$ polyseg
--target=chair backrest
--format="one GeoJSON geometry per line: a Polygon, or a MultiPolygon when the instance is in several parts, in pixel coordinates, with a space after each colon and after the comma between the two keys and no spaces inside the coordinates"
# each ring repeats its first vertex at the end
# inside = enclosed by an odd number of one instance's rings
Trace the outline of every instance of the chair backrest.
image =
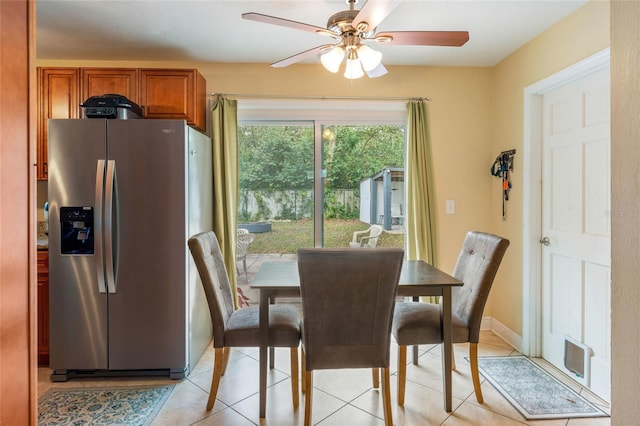
{"type": "Polygon", "coordinates": [[[478,343],[481,322],[484,308],[496,273],[509,244],[509,240],[495,235],[473,231],[469,231],[466,236],[454,269],[453,276],[465,284],[454,292],[453,311],[469,327],[469,342],[478,343]]]}
{"type": "Polygon", "coordinates": [[[402,249],[396,248],[371,249],[367,248],[343,249],[298,249],[298,263],[302,301],[303,323],[303,340],[307,370],[343,368],[380,368],[389,366],[389,349],[392,319],[397,289],[404,253],[402,249]]]}
{"type": "Polygon", "coordinates": [[[237,241],[236,258],[241,259],[246,256],[249,245],[254,241],[254,235],[250,234],[249,230],[240,227],[237,231],[237,241]]]}
{"type": "Polygon", "coordinates": [[[380,225],[372,225],[371,228],[369,236],[371,239],[376,238],[376,242],[377,240],[377,239],[383,232],[383,227],[380,225]]]}
{"type": "Polygon", "coordinates": [[[211,316],[214,339],[214,347],[223,347],[226,323],[234,310],[234,304],[230,285],[224,261],[216,235],[211,231],[195,234],[187,242],[203,285],[211,316]]]}
{"type": "Polygon", "coordinates": [[[382,234],[383,230],[383,227],[379,225],[372,225],[369,229],[368,237],[369,238],[364,241],[363,247],[367,247],[374,248],[377,246],[378,237],[382,234]]]}

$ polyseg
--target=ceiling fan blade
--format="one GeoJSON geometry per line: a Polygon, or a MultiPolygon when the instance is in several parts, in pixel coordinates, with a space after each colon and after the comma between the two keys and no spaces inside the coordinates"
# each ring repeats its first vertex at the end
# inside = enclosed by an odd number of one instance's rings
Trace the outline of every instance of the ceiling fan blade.
{"type": "Polygon", "coordinates": [[[334,36],[338,36],[325,28],[319,27],[312,25],[277,17],[256,13],[245,13],[241,15],[243,19],[281,26],[294,29],[334,36]]]}
{"type": "Polygon", "coordinates": [[[393,10],[402,0],[368,0],[360,10],[353,20],[353,27],[358,29],[365,33],[373,31],[393,10]],[[358,28],[359,25],[366,24],[366,28],[364,27],[358,28]]]}
{"type": "Polygon", "coordinates": [[[394,31],[376,34],[372,39],[385,44],[400,45],[413,45],[436,46],[451,46],[458,47],[464,45],[469,39],[469,33],[466,31],[394,31]],[[384,40],[388,37],[392,37],[392,40],[384,40]]]}
{"type": "Polygon", "coordinates": [[[369,71],[365,71],[369,78],[373,78],[380,77],[388,73],[388,71],[385,66],[381,63],[377,66],[377,67],[369,71]]]}
{"type": "Polygon", "coordinates": [[[299,53],[277,62],[271,64],[272,67],[285,67],[292,64],[303,60],[318,54],[323,50],[334,46],[330,44],[326,44],[324,45],[318,46],[308,50],[299,53]]]}

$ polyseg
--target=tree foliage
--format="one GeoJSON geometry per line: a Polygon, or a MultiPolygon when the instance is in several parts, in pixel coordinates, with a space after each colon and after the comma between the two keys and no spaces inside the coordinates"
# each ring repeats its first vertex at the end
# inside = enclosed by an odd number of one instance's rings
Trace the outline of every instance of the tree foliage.
{"type": "MultiPolygon", "coordinates": [[[[240,189],[254,191],[299,190],[312,188],[312,181],[314,152],[313,127],[292,125],[273,126],[259,125],[246,125],[239,128],[239,163],[240,170],[239,179],[240,189]]],[[[331,126],[325,129],[323,141],[324,168],[326,172],[325,186],[330,189],[358,189],[361,181],[388,167],[404,167],[404,145],[405,135],[403,126],[376,125],[357,125],[355,126],[331,126]]]]}
{"type": "Polygon", "coordinates": [[[261,190],[271,191],[278,190],[293,190],[308,189],[312,187],[313,157],[313,128],[308,126],[273,126],[251,125],[240,127],[239,132],[239,184],[241,189],[254,191],[261,190]]]}
{"type": "MultiPolygon", "coordinates": [[[[313,199],[309,195],[313,189],[314,153],[314,127],[309,125],[244,125],[239,128],[239,176],[240,196],[238,213],[240,220],[247,221],[270,219],[296,219],[313,216],[313,199]],[[277,211],[270,211],[267,199],[275,201],[277,211]]],[[[404,167],[404,126],[374,125],[326,126],[323,130],[324,212],[325,218],[353,219],[358,217],[358,208],[339,202],[331,190],[353,190],[359,193],[359,183],[388,167],[404,167]]]]}
{"type": "Polygon", "coordinates": [[[363,125],[358,126],[332,126],[331,130],[336,135],[330,139],[324,141],[324,161],[327,172],[327,187],[334,189],[359,189],[359,183],[388,167],[404,167],[404,142],[405,138],[403,126],[363,125]]]}

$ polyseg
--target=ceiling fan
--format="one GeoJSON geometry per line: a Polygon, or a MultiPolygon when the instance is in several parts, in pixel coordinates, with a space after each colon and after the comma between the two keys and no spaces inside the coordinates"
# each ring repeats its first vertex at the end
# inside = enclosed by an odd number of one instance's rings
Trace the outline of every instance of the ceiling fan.
{"type": "Polygon", "coordinates": [[[469,39],[468,31],[392,31],[376,33],[376,29],[382,20],[391,13],[401,0],[368,0],[360,10],[353,9],[358,0],[345,0],[350,9],[333,14],[328,20],[326,28],[258,13],[242,13],[243,19],[266,23],[320,34],[333,38],[337,42],[330,44],[324,44],[299,53],[270,65],[274,67],[284,67],[319,54],[324,67],[331,72],[336,73],[345,57],[347,58],[344,77],[352,79],[361,77],[366,73],[370,78],[382,76],[388,72],[382,61],[382,54],[362,42],[371,41],[393,45],[453,46],[458,47],[464,45],[469,39]]]}

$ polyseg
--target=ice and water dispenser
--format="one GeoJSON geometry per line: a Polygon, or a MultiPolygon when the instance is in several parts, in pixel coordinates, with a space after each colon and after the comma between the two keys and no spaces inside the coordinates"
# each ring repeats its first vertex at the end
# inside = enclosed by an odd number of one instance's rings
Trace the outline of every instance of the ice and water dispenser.
{"type": "Polygon", "coordinates": [[[61,254],[84,255],[94,254],[94,222],[93,207],[60,207],[61,234],[61,254]]]}

